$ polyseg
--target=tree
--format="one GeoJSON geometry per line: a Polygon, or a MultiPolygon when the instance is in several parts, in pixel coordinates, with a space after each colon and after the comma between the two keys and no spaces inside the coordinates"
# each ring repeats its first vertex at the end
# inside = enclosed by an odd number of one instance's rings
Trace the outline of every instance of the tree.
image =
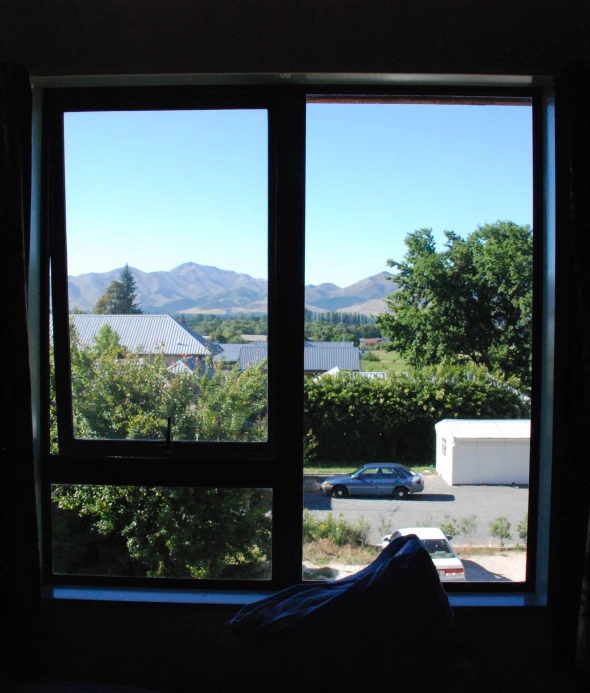
{"type": "Polygon", "coordinates": [[[503,540],[511,538],[511,522],[504,516],[500,516],[489,522],[489,527],[491,536],[499,539],[500,543],[500,547],[503,547],[503,540]]]}
{"type": "Polygon", "coordinates": [[[136,301],[137,296],[135,279],[127,263],[120,273],[119,280],[113,280],[108,287],[104,295],[97,301],[93,312],[96,314],[115,314],[119,315],[136,314],[143,313],[136,301]]]}
{"type": "Polygon", "coordinates": [[[390,278],[400,289],[386,298],[390,313],[379,316],[377,323],[390,342],[387,348],[399,352],[411,365],[418,366],[445,363],[455,364],[471,362],[508,377],[516,376],[527,391],[531,381],[532,265],[532,232],[529,226],[520,226],[508,221],[500,221],[479,228],[464,239],[450,230],[445,232],[446,240],[444,251],[437,252],[431,229],[420,229],[408,235],[405,241],[407,252],[401,263],[390,259],[387,263],[398,271],[390,278]]]}
{"type": "Polygon", "coordinates": [[[113,280],[107,288],[105,293],[97,302],[93,310],[93,313],[98,314],[124,314],[121,312],[126,304],[126,299],[123,285],[118,280],[113,280]]]}
{"type": "MultiPolygon", "coordinates": [[[[266,577],[271,537],[271,495],[266,489],[196,488],[169,488],[90,485],[56,485],[52,492],[54,564],[58,573],[92,575],[249,578],[266,577]]],[[[203,371],[173,375],[167,368],[163,353],[147,358],[124,349],[109,324],[103,327],[90,347],[81,344],[72,323],[70,342],[74,430],[76,437],[111,439],[165,439],[168,417],[172,417],[172,437],[176,440],[208,440],[259,441],[267,438],[267,377],[262,364],[241,373],[237,368],[226,370],[211,361],[203,371]]],[[[51,346],[50,395],[51,453],[58,454],[53,350],[51,346]]]]}
{"type": "Polygon", "coordinates": [[[124,289],[125,299],[122,314],[140,314],[143,312],[140,308],[137,302],[137,286],[135,278],[127,262],[121,271],[119,278],[119,281],[122,285],[124,289]]]}

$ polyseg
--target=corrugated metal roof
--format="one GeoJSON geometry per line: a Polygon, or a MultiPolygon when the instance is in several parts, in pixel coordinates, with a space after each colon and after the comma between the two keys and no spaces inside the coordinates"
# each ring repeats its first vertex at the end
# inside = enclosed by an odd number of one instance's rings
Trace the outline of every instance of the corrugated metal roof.
{"type": "MultiPolygon", "coordinates": [[[[344,370],[360,371],[360,362],[359,349],[355,347],[341,348],[324,347],[317,349],[304,349],[304,372],[327,371],[335,367],[344,370]]],[[[257,365],[269,355],[267,346],[255,345],[257,346],[242,346],[239,357],[240,368],[257,365]]]]}
{"type": "Polygon", "coordinates": [[[218,346],[223,350],[214,357],[214,361],[224,360],[229,363],[234,363],[239,359],[240,349],[245,345],[239,344],[235,344],[219,343],[218,346]]]}
{"type": "Polygon", "coordinates": [[[246,346],[242,345],[240,349],[238,359],[241,370],[248,367],[253,367],[258,365],[268,357],[268,348],[266,345],[246,346]]]}
{"type": "Polygon", "coordinates": [[[167,370],[176,375],[184,373],[193,373],[194,369],[190,367],[186,362],[180,359],[170,366],[167,370]]]}
{"type": "Polygon", "coordinates": [[[74,314],[69,316],[73,322],[77,333],[82,344],[90,344],[104,325],[110,325],[117,334],[121,345],[131,351],[139,351],[146,354],[159,352],[171,355],[206,355],[219,352],[217,345],[206,340],[200,335],[181,324],[168,315],[90,315],[74,314]]]}
{"type": "Polygon", "coordinates": [[[317,341],[305,341],[305,347],[333,348],[354,348],[354,343],[349,341],[342,342],[342,341],[337,342],[317,341]]]}
{"type": "MultiPolygon", "coordinates": [[[[205,362],[199,360],[194,356],[180,359],[167,368],[168,371],[175,375],[179,375],[185,373],[196,374],[201,376],[205,373],[207,366],[205,362]]],[[[214,373],[214,369],[209,367],[209,378],[213,377],[214,373]]]]}
{"type": "Polygon", "coordinates": [[[360,371],[360,356],[358,347],[351,347],[347,348],[326,346],[322,348],[304,350],[304,370],[308,372],[311,371],[327,371],[337,366],[340,370],[360,371]]]}
{"type": "Polygon", "coordinates": [[[445,419],[436,424],[436,428],[446,428],[454,439],[530,439],[530,419],[485,420],[445,419]]]}

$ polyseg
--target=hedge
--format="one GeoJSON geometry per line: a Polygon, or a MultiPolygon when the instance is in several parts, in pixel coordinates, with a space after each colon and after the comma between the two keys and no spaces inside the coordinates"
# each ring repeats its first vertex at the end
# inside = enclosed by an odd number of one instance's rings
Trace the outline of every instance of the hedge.
{"type": "Polygon", "coordinates": [[[306,448],[306,458],[327,461],[399,461],[433,463],[435,458],[435,423],[446,418],[511,419],[530,417],[530,400],[519,392],[519,382],[515,379],[506,380],[491,374],[485,367],[470,366],[440,366],[412,369],[402,373],[390,373],[388,379],[371,379],[347,372],[306,379],[304,405],[306,448]]]}

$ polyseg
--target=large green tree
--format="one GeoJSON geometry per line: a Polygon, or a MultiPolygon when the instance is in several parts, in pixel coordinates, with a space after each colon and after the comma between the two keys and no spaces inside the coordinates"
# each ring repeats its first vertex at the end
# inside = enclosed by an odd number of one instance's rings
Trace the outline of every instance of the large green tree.
{"type": "MultiPolygon", "coordinates": [[[[53,490],[53,547],[55,571],[68,574],[99,574],[133,576],[203,577],[266,577],[271,537],[271,494],[263,489],[204,488],[157,488],[153,487],[57,485],[53,490]]],[[[106,439],[165,439],[168,417],[172,417],[173,440],[253,441],[266,439],[267,378],[263,364],[243,372],[210,362],[206,368],[174,374],[169,371],[162,353],[149,358],[124,350],[111,326],[104,326],[91,345],[80,344],[73,323],[71,327],[71,365],[74,430],[76,437],[106,439]]],[[[58,453],[54,371],[51,367],[51,451],[58,453]]]]}
{"type": "Polygon", "coordinates": [[[139,314],[143,312],[137,302],[137,288],[135,279],[131,270],[127,263],[120,273],[118,280],[113,280],[108,287],[104,295],[97,301],[93,312],[96,314],[114,314],[118,315],[139,314]]]}
{"type": "Polygon", "coordinates": [[[483,365],[490,371],[517,377],[526,391],[530,388],[531,373],[532,275],[533,260],[531,228],[508,221],[499,221],[479,227],[464,239],[452,231],[445,232],[446,242],[442,250],[438,252],[431,229],[420,229],[408,235],[405,241],[407,252],[402,261],[389,260],[388,265],[398,270],[391,278],[400,288],[386,300],[390,313],[379,316],[377,323],[390,342],[389,348],[398,352],[413,366],[468,363],[483,365]]]}

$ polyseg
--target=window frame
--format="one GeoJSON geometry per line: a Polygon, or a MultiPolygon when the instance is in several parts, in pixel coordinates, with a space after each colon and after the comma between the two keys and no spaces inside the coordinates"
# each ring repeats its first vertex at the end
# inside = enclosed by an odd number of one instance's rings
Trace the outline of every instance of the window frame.
{"type": "MultiPolygon", "coordinates": [[[[304,324],[305,163],[305,115],[307,103],[325,99],[381,99],[432,103],[438,99],[460,103],[531,98],[533,115],[533,196],[534,260],[532,424],[529,499],[529,538],[527,556],[527,580],[522,583],[469,583],[448,586],[451,593],[534,593],[540,585],[537,549],[541,439],[551,438],[546,413],[552,385],[546,376],[553,354],[547,347],[547,306],[551,299],[547,276],[548,238],[545,208],[550,194],[545,181],[546,157],[543,88],[530,86],[393,86],[325,83],[312,85],[147,87],[42,88],[41,202],[40,243],[41,310],[39,320],[42,390],[42,500],[43,578],[47,585],[89,585],[109,587],[132,587],[267,591],[301,583],[303,493],[303,443],[298,431],[303,431],[303,349],[296,348],[304,324]],[[55,231],[66,227],[63,182],[63,135],[58,118],[66,110],[133,110],[121,107],[121,102],[136,104],[136,110],[146,110],[146,104],[158,104],[157,110],[191,108],[198,104],[215,109],[223,102],[228,108],[265,103],[268,110],[269,164],[269,434],[268,443],[215,443],[175,442],[172,450],[155,447],[155,442],[77,440],[63,436],[63,430],[71,430],[71,418],[60,412],[60,455],[49,455],[48,378],[48,344],[43,344],[49,317],[49,264],[51,256],[54,305],[56,323],[62,347],[59,358],[60,373],[69,372],[69,358],[65,351],[67,319],[67,285],[65,235],[55,231]],[[272,581],[185,580],[161,578],[119,578],[54,575],[51,569],[51,524],[49,490],[54,483],[124,485],[269,487],[273,492],[272,581]],[[285,304],[295,307],[287,321],[279,309],[285,304]],[[217,462],[224,472],[214,470],[217,462]]],[[[71,400],[71,387],[61,377],[59,402],[71,400]]],[[[541,543],[549,541],[544,531],[541,543]]]]}

